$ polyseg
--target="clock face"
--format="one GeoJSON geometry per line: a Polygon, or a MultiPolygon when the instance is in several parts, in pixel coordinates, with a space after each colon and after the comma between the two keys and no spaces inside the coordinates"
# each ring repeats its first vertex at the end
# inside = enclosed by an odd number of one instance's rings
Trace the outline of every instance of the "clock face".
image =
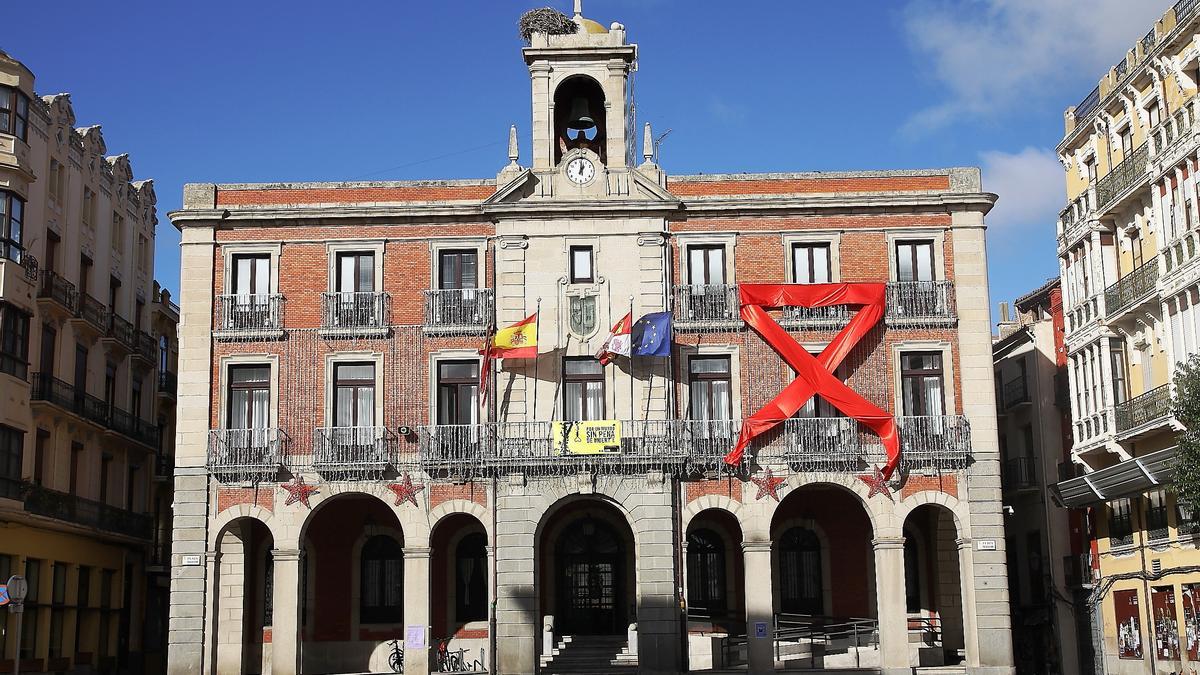
{"type": "Polygon", "coordinates": [[[566,169],[566,175],[568,179],[577,184],[582,185],[587,183],[593,179],[595,175],[595,168],[591,161],[584,157],[577,157],[568,163],[566,169]]]}

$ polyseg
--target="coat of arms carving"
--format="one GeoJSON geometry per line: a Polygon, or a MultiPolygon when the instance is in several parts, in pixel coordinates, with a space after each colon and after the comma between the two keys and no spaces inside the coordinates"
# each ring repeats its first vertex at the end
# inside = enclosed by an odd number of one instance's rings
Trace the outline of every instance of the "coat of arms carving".
{"type": "Polygon", "coordinates": [[[597,304],[595,295],[581,295],[577,296],[569,296],[569,330],[578,337],[587,338],[595,332],[597,325],[597,304]]]}

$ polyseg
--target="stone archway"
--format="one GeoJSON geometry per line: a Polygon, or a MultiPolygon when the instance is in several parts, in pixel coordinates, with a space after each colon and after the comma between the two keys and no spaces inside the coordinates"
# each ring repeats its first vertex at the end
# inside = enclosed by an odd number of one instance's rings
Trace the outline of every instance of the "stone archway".
{"type": "Polygon", "coordinates": [[[430,538],[430,609],[431,645],[437,649],[444,643],[448,650],[466,649],[466,659],[487,664],[490,610],[493,582],[489,550],[490,543],[486,528],[476,513],[454,512],[439,518],[433,526],[430,538]]]}
{"type": "Polygon", "coordinates": [[[257,674],[270,671],[270,636],[272,623],[273,575],[272,552],[275,543],[269,527],[262,521],[247,515],[229,520],[215,535],[213,549],[216,554],[213,579],[214,596],[212,636],[215,649],[214,661],[216,672],[257,674]]]}
{"type": "Polygon", "coordinates": [[[966,653],[961,572],[959,560],[958,532],[953,511],[941,505],[931,503],[915,506],[904,519],[905,599],[910,646],[915,645],[917,663],[922,666],[951,665],[965,662],[966,653]]]}

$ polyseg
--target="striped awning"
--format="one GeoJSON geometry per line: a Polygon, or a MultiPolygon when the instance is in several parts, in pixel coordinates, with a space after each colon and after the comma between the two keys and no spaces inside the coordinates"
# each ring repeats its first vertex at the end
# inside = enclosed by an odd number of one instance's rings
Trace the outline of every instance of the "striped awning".
{"type": "Polygon", "coordinates": [[[1176,446],[1118,463],[1112,466],[1092,472],[1083,476],[1060,482],[1051,488],[1057,501],[1065,507],[1078,507],[1145,492],[1171,482],[1176,456],[1176,446]]]}

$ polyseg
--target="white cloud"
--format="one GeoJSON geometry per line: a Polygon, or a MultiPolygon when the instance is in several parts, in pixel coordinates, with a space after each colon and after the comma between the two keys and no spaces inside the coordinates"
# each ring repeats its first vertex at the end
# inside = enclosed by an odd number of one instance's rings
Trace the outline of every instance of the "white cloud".
{"type": "Polygon", "coordinates": [[[1053,233],[1056,215],[1065,203],[1064,170],[1052,150],[1029,147],[1017,152],[988,151],[981,153],[983,187],[987,191],[996,193],[1000,198],[987,218],[990,233],[999,240],[1016,241],[1027,235],[1053,233]]]}
{"type": "Polygon", "coordinates": [[[1076,82],[1083,76],[1097,81],[1153,24],[1171,3],[1164,0],[971,0],[912,0],[905,10],[904,23],[908,39],[935,76],[947,89],[947,98],[916,114],[905,127],[910,132],[930,131],[961,115],[1000,115],[1018,103],[1060,93],[1062,85],[1076,82]]]}

